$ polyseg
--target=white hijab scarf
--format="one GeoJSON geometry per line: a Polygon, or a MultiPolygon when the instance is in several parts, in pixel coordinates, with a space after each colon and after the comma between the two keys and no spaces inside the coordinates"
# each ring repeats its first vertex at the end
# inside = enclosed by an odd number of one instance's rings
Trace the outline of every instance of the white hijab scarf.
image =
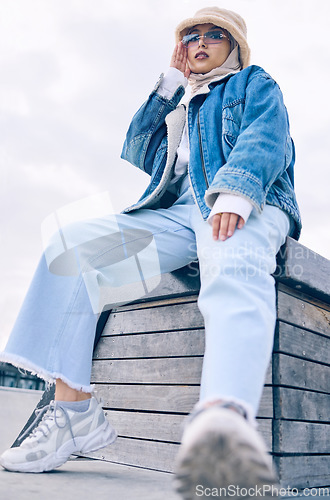
{"type": "Polygon", "coordinates": [[[229,74],[233,74],[238,72],[242,69],[239,61],[238,46],[237,44],[234,49],[230,53],[228,57],[224,63],[220,66],[211,70],[210,72],[203,74],[191,73],[188,79],[188,81],[191,86],[191,98],[197,94],[202,93],[208,92],[208,85],[212,82],[220,80],[229,74]]]}

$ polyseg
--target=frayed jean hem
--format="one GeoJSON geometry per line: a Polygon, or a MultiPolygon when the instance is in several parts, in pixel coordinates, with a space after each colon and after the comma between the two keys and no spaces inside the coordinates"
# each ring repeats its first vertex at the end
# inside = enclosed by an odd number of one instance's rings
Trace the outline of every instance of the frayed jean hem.
{"type": "Polygon", "coordinates": [[[36,365],[27,359],[18,355],[5,352],[0,352],[0,361],[3,362],[9,363],[18,368],[28,371],[42,379],[49,385],[55,384],[56,379],[60,379],[71,388],[75,390],[84,392],[89,393],[93,393],[95,386],[93,385],[86,385],[78,384],[70,380],[66,377],[60,373],[56,372],[49,373],[44,369],[36,365]]]}

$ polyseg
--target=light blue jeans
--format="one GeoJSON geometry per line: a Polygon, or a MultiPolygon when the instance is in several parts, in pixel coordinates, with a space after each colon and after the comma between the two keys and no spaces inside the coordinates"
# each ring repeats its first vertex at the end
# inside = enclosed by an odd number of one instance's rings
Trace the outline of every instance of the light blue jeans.
{"type": "Polygon", "coordinates": [[[201,283],[198,305],[205,321],[205,334],[206,344],[201,383],[200,402],[221,398],[240,401],[256,415],[272,350],[276,316],[274,279],[271,275],[276,268],[276,255],[290,229],[290,218],[280,209],[267,205],[261,214],[253,210],[245,226],[224,242],[214,241],[209,223],[203,220],[194,202],[188,184],[184,182],[178,199],[170,209],[143,210],[76,223],[63,229],[51,242],[40,262],[4,352],[0,353],[0,359],[32,371],[48,381],[60,378],[75,389],[90,391],[91,360],[97,319],[105,303],[110,308],[137,298],[157,285],[160,274],[170,272],[199,259],[201,283]]]}

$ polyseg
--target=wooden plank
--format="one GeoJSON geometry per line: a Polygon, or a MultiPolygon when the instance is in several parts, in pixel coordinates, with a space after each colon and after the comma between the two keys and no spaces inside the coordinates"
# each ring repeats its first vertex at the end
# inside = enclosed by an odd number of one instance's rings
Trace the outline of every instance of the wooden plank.
{"type": "MultiPolygon", "coordinates": [[[[134,334],[107,336],[101,338],[94,354],[95,359],[100,359],[142,357],[160,357],[185,356],[204,355],[205,335],[204,329],[196,330],[184,330],[177,332],[168,332],[140,334],[134,334]]],[[[298,356],[308,360],[316,361],[322,363],[330,364],[330,343],[329,338],[311,332],[279,321],[278,333],[275,338],[274,351],[298,356]]]]}
{"type": "MultiPolygon", "coordinates": [[[[102,398],[104,408],[127,409],[168,412],[185,413],[190,413],[199,398],[199,386],[179,385],[127,385],[97,384],[95,389],[98,396],[102,398]]],[[[258,412],[258,417],[265,417],[272,418],[273,412],[272,387],[264,387],[258,412]]]]}
{"type": "Polygon", "coordinates": [[[279,472],[281,487],[287,488],[288,487],[301,489],[326,486],[330,486],[330,455],[320,456],[307,455],[305,456],[296,456],[274,457],[274,461],[279,472]]]}
{"type": "MultiPolygon", "coordinates": [[[[135,412],[107,410],[107,417],[116,430],[119,436],[123,437],[136,438],[158,441],[173,442],[177,444],[181,442],[185,421],[187,417],[183,415],[161,414],[146,412],[135,412]]],[[[258,429],[266,443],[267,448],[270,452],[272,449],[272,430],[269,419],[260,419],[258,422],[258,429]]]]}
{"type": "MultiPolygon", "coordinates": [[[[92,368],[91,383],[98,383],[151,384],[194,384],[198,385],[200,383],[203,359],[203,357],[187,357],[181,358],[151,358],[147,359],[103,360],[98,360],[94,361],[92,368]]],[[[266,376],[265,384],[270,384],[272,379],[270,363],[266,376]]]]}
{"type": "Polygon", "coordinates": [[[277,267],[274,276],[277,280],[287,284],[295,289],[304,291],[329,303],[330,303],[330,281],[326,278],[330,276],[330,261],[324,257],[317,254],[308,248],[289,237],[288,237],[285,244],[280,250],[277,256],[277,267]]]}
{"type": "Polygon", "coordinates": [[[197,385],[193,386],[185,385],[152,385],[96,384],[95,389],[98,397],[102,397],[104,408],[128,409],[169,412],[187,413],[190,412],[194,405],[198,400],[200,387],[197,385]]]}
{"type": "Polygon", "coordinates": [[[170,295],[164,297],[151,299],[146,302],[144,301],[138,301],[127,304],[122,305],[117,308],[112,309],[113,313],[131,311],[141,309],[147,309],[161,307],[169,305],[182,304],[192,303],[196,303],[198,299],[198,295],[192,295],[174,296],[170,294],[170,295]]]}
{"type": "Polygon", "coordinates": [[[307,329],[330,337],[330,311],[319,307],[283,292],[279,291],[278,294],[277,315],[278,319],[305,329],[307,329]]]}
{"type": "Polygon", "coordinates": [[[124,437],[137,438],[150,440],[171,442],[180,443],[182,436],[183,427],[186,416],[182,415],[165,414],[146,412],[129,411],[107,410],[106,413],[108,419],[116,430],[119,436],[124,437]]]}
{"type": "Polygon", "coordinates": [[[261,435],[266,445],[267,451],[271,452],[273,448],[273,442],[272,423],[272,419],[257,419],[257,423],[258,425],[257,429],[258,431],[261,435]]]}
{"type": "Polygon", "coordinates": [[[141,309],[123,312],[118,312],[111,314],[104,330],[103,335],[110,335],[126,333],[141,333],[161,331],[171,331],[181,329],[190,329],[203,328],[204,324],[202,316],[195,302],[192,303],[168,305],[164,307],[141,309]]]}
{"type": "MultiPolygon", "coordinates": [[[[85,456],[92,457],[123,464],[168,472],[173,472],[176,454],[179,448],[179,444],[156,441],[122,437],[118,437],[115,443],[101,450],[83,455],[85,456]]],[[[269,448],[270,442],[267,443],[268,436],[271,436],[271,420],[262,420],[260,426],[260,431],[269,448]]]]}
{"type": "Polygon", "coordinates": [[[92,383],[105,383],[109,382],[113,383],[154,384],[200,384],[203,357],[187,357],[185,358],[156,358],[146,359],[108,360],[98,360],[93,362],[92,369],[92,383]]]}
{"type": "Polygon", "coordinates": [[[136,334],[109,336],[101,338],[94,354],[94,359],[109,359],[163,357],[203,355],[205,346],[204,329],[198,330],[187,330],[176,332],[148,333],[149,334],[136,334]]]}
{"type": "Polygon", "coordinates": [[[279,322],[274,344],[274,351],[298,356],[305,359],[327,364],[330,364],[330,341],[329,337],[313,333],[307,330],[296,327],[283,322],[279,322]]]}
{"type": "Polygon", "coordinates": [[[330,394],[319,393],[297,389],[278,387],[274,387],[274,411],[276,419],[281,419],[304,420],[324,422],[330,423],[330,394]]]}
{"type": "Polygon", "coordinates": [[[273,356],[273,379],[275,385],[294,387],[327,393],[330,393],[330,366],[319,364],[283,354],[274,354],[273,356]]]}
{"type": "Polygon", "coordinates": [[[273,431],[275,438],[274,437],[273,449],[274,453],[290,453],[309,454],[313,453],[322,454],[329,453],[330,449],[330,425],[321,423],[300,422],[285,420],[273,420],[273,431]]]}
{"type": "Polygon", "coordinates": [[[178,444],[143,440],[118,437],[115,443],[98,451],[83,455],[93,458],[97,458],[108,461],[122,464],[140,467],[167,472],[173,472],[173,465],[179,446],[178,444]]]}

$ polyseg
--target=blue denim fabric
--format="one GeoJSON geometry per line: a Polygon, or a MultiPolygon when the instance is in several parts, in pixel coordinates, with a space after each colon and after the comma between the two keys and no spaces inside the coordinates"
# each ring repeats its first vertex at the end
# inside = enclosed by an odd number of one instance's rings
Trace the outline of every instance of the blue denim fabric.
{"type": "MultiPolygon", "coordinates": [[[[147,210],[143,209],[130,213],[79,222],[64,228],[67,246],[76,250],[80,247],[83,238],[87,243],[97,241],[97,246],[86,244],[78,256],[94,266],[94,273],[88,267],[88,275],[92,279],[86,281],[83,273],[84,265],[77,271],[74,260],[61,267],[53,266],[58,258],[58,245],[54,239],[40,263],[5,350],[0,355],[0,359],[35,372],[47,380],[61,378],[73,388],[90,391],[91,361],[97,316],[92,305],[98,298],[98,291],[109,288],[111,297],[116,301],[118,291],[121,303],[131,300],[130,289],[136,286],[130,258],[120,260],[118,250],[130,250],[130,244],[136,242],[136,234],[145,231],[148,242],[151,234],[158,250],[140,258],[141,269],[150,269],[146,282],[155,274],[169,272],[188,264],[198,258],[200,266],[201,287],[198,304],[205,320],[205,352],[201,385],[200,402],[216,399],[233,399],[242,402],[256,414],[272,349],[276,315],[274,279],[271,275],[276,265],[276,254],[283,243],[289,230],[289,217],[280,209],[267,205],[260,215],[254,208],[245,226],[224,242],[212,240],[212,228],[201,216],[192,196],[188,181],[183,181],[177,201],[168,209],[147,210]],[[117,235],[118,229],[132,238],[120,243],[110,235],[117,235]]],[[[135,383],[134,379],[127,374],[128,382],[135,383]]],[[[195,266],[188,272],[195,273],[195,266]]]]}
{"type": "MultiPolygon", "coordinates": [[[[190,102],[187,108],[190,152],[189,175],[195,199],[204,219],[208,217],[215,198],[219,192],[235,193],[247,198],[260,214],[267,203],[286,211],[293,221],[291,236],[298,239],[301,229],[301,219],[294,191],[294,181],[293,168],[295,161],[294,145],[290,136],[288,116],[279,86],[263,69],[257,66],[251,66],[238,73],[211,85],[209,94],[196,95],[190,102]]],[[[138,202],[124,211],[128,212],[146,205],[143,203],[149,196],[148,209],[159,202],[158,196],[153,199],[152,194],[162,181],[168,153],[167,129],[165,119],[178,105],[184,93],[183,87],[178,88],[172,99],[169,100],[157,94],[157,85],[149,98],[136,113],[129,128],[122,152],[122,157],[146,172],[151,176],[150,184],[138,202]]]]}

